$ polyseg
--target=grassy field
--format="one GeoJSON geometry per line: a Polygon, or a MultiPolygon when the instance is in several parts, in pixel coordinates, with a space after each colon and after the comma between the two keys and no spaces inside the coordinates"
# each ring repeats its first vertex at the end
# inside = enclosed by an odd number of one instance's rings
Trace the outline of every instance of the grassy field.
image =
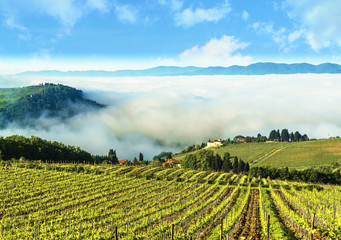
{"type": "MultiPolygon", "coordinates": [[[[223,157],[224,153],[229,152],[232,156],[236,156],[246,162],[253,163],[257,162],[264,158],[273,152],[281,148],[281,145],[283,148],[291,144],[287,143],[282,143],[269,142],[265,143],[249,143],[235,144],[231,144],[227,146],[215,148],[208,148],[223,157]]],[[[185,153],[187,154],[181,154],[174,156],[174,160],[175,159],[183,160],[189,153],[185,153]]]]}
{"type": "MultiPolygon", "coordinates": [[[[330,139],[326,140],[322,140],[294,143],[274,143],[276,142],[259,143],[231,144],[227,146],[209,149],[222,156],[223,156],[225,152],[229,152],[232,156],[236,156],[246,162],[249,162],[253,166],[287,167],[292,168],[302,169],[310,167],[327,166],[337,163],[341,164],[341,139],[330,139]]],[[[182,160],[190,153],[175,155],[174,158],[182,160]]]]}
{"type": "Polygon", "coordinates": [[[299,168],[303,168],[319,166],[327,166],[331,164],[337,163],[341,163],[341,139],[330,139],[328,140],[321,140],[315,141],[303,142],[296,144],[289,144],[284,148],[276,152],[270,156],[259,161],[255,166],[263,166],[280,167],[299,168]]]}

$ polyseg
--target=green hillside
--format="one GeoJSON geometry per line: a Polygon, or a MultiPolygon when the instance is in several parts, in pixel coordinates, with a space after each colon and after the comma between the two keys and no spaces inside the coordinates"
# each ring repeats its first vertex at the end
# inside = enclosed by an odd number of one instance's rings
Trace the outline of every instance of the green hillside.
{"type": "Polygon", "coordinates": [[[295,144],[289,144],[284,148],[277,151],[266,158],[264,158],[257,163],[256,166],[286,167],[293,168],[304,168],[311,167],[328,166],[336,164],[341,164],[341,139],[336,139],[320,140],[314,141],[302,142],[295,144]]]}
{"type": "MultiPolygon", "coordinates": [[[[209,148],[209,149],[222,156],[228,151],[232,156],[236,156],[246,162],[249,162],[253,166],[285,167],[301,169],[313,167],[331,166],[337,164],[341,164],[341,139],[329,139],[327,140],[321,140],[291,143],[284,142],[284,143],[273,142],[259,143],[252,143],[230,144],[226,146],[214,148],[209,148]]],[[[192,152],[189,153],[181,154],[177,154],[172,157],[175,159],[183,160],[188,154],[194,153],[192,152]]]]}
{"type": "MultiPolygon", "coordinates": [[[[253,163],[254,163],[267,156],[273,152],[279,149],[283,146],[284,147],[285,147],[290,144],[289,143],[267,142],[263,143],[250,143],[230,144],[226,146],[214,148],[207,148],[210,150],[214,151],[215,154],[220,154],[222,157],[227,151],[232,157],[236,156],[246,162],[253,163]]],[[[189,152],[191,153],[179,154],[173,157],[176,159],[182,160],[189,154],[194,152],[189,152]]]]}
{"type": "Polygon", "coordinates": [[[99,108],[104,106],[93,101],[85,98],[82,91],[74,88],[58,84],[59,85],[51,84],[40,84],[40,85],[18,88],[6,88],[0,89],[0,127],[4,127],[7,123],[15,121],[23,125],[31,124],[28,120],[40,117],[43,112],[48,117],[55,117],[68,118],[82,111],[82,108],[75,108],[73,104],[82,105],[84,110],[88,107],[99,108]]]}

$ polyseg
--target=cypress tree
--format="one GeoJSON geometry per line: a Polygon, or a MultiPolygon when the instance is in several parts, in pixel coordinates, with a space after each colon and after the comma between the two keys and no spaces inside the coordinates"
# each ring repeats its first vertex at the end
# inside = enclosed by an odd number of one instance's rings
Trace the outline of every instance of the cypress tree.
{"type": "Polygon", "coordinates": [[[243,160],[239,160],[238,167],[238,173],[240,173],[244,172],[244,170],[245,164],[243,160]]]}
{"type": "Polygon", "coordinates": [[[282,141],[284,141],[288,142],[289,140],[289,134],[288,129],[283,129],[281,133],[281,137],[282,141]]]}
{"type": "Polygon", "coordinates": [[[118,159],[116,155],[116,150],[110,149],[108,155],[108,157],[112,164],[118,164],[118,159]]]}
{"type": "Polygon", "coordinates": [[[223,163],[222,170],[225,172],[230,172],[232,169],[232,164],[229,159],[224,158],[223,163]]]}
{"type": "Polygon", "coordinates": [[[233,167],[233,171],[234,173],[238,173],[238,158],[236,157],[234,157],[233,167]]]}
{"type": "Polygon", "coordinates": [[[245,167],[244,171],[247,172],[249,172],[250,168],[248,161],[245,166],[245,167]]]}

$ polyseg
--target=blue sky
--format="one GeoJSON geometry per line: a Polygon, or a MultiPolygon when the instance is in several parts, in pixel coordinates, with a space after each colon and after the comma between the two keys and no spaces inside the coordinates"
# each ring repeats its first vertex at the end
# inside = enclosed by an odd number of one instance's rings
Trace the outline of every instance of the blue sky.
{"type": "Polygon", "coordinates": [[[107,70],[143,68],[161,65],[229,66],[234,64],[245,65],[259,61],[290,62],[306,62],[315,63],[330,62],[341,63],[341,16],[339,12],[341,0],[284,0],[280,1],[264,0],[206,0],[77,0],[0,0],[0,73],[9,73],[30,70],[56,69],[63,70],[76,70],[99,69],[107,70]]]}

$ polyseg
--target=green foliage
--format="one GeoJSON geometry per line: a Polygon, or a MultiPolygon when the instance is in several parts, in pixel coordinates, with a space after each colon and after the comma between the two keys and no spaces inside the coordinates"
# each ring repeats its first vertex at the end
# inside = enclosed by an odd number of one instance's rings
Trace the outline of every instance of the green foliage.
{"type": "Polygon", "coordinates": [[[83,150],[78,147],[70,146],[65,145],[61,143],[48,141],[42,139],[38,137],[33,137],[27,138],[23,136],[14,135],[4,138],[0,136],[0,150],[2,154],[4,160],[9,160],[13,158],[17,159],[22,158],[32,160],[38,160],[60,162],[92,163],[93,159],[91,155],[87,152],[83,150]]]}
{"type": "Polygon", "coordinates": [[[281,133],[281,141],[284,141],[289,142],[289,133],[288,129],[283,129],[281,133]]]}
{"type": "Polygon", "coordinates": [[[214,154],[213,150],[208,150],[204,149],[195,153],[186,155],[186,157],[181,163],[182,168],[187,168],[197,170],[206,170],[221,171],[228,172],[232,170],[236,173],[240,172],[241,173],[245,171],[246,170],[245,166],[246,166],[244,162],[240,160],[240,164],[238,164],[238,158],[235,158],[237,162],[237,164],[235,167],[230,161],[230,156],[229,154],[225,154],[224,159],[221,158],[219,154],[214,154]],[[238,169],[238,166],[240,166],[240,169],[238,169]]]}
{"type": "Polygon", "coordinates": [[[335,184],[341,184],[341,174],[338,172],[333,172],[329,170],[320,170],[311,168],[302,170],[298,170],[294,169],[290,170],[288,168],[284,168],[278,169],[280,168],[258,167],[252,167],[250,171],[251,176],[256,177],[265,178],[269,177],[272,179],[277,179],[308,182],[314,183],[335,184]]]}
{"type": "Polygon", "coordinates": [[[132,165],[136,166],[137,164],[138,166],[138,161],[136,157],[134,157],[134,159],[132,161],[132,165]]]}
{"type": "Polygon", "coordinates": [[[15,121],[22,125],[31,125],[35,122],[29,119],[39,118],[43,113],[47,117],[59,117],[63,119],[76,115],[81,111],[85,111],[87,107],[94,108],[99,108],[104,106],[102,105],[90,100],[84,98],[82,91],[74,88],[58,84],[59,85],[51,84],[44,84],[42,85],[19,88],[0,89],[0,127],[5,127],[7,123],[15,121]],[[83,108],[76,108],[71,105],[74,104],[82,104],[83,108]]]}
{"type": "Polygon", "coordinates": [[[110,163],[114,164],[118,164],[118,159],[116,154],[116,150],[110,149],[108,154],[108,158],[110,162],[110,163]]]}
{"type": "Polygon", "coordinates": [[[169,154],[172,155],[172,152],[162,152],[159,154],[154,156],[153,159],[154,160],[156,160],[160,158],[163,158],[169,155],[169,154]]]}

